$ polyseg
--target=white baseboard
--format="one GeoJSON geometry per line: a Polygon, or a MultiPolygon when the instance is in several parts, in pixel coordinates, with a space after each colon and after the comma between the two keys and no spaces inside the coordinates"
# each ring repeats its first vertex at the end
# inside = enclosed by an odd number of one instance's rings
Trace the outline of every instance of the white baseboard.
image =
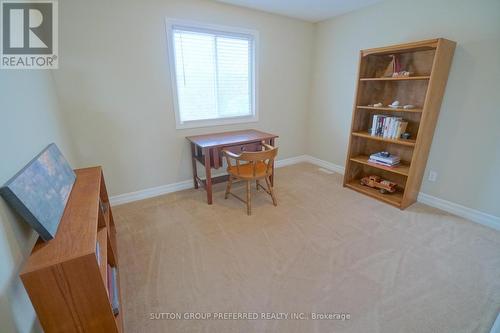
{"type": "MultiPolygon", "coordinates": [[[[174,192],[189,189],[194,187],[192,179],[179,182],[160,186],[137,191],[118,195],[110,197],[110,201],[111,205],[119,205],[150,198],[174,192]]],[[[277,168],[304,162],[308,162],[309,156],[305,155],[302,155],[294,157],[278,160],[274,163],[277,168]]]]}
{"type": "Polygon", "coordinates": [[[275,163],[275,167],[278,168],[287,166],[304,162],[308,162],[310,156],[306,155],[301,155],[293,157],[279,160],[278,159],[275,163]]]}
{"type": "MultiPolygon", "coordinates": [[[[452,202],[420,192],[418,196],[417,201],[422,203],[442,210],[452,214],[494,229],[500,230],[500,217],[492,215],[452,202]]],[[[342,174],[344,174],[345,168],[341,166],[310,156],[308,156],[307,162],[314,164],[326,169],[342,174]]]]}
{"type": "Polygon", "coordinates": [[[187,180],[175,183],[160,186],[137,191],[114,196],[110,197],[110,201],[111,205],[119,205],[135,201],[142,200],[166,194],[183,190],[189,189],[194,187],[192,178],[191,180],[187,180]]]}
{"type": "MultiPolygon", "coordinates": [[[[422,203],[442,210],[455,215],[494,229],[500,230],[500,217],[495,216],[452,202],[439,198],[420,192],[417,200],[422,203]]],[[[118,205],[140,200],[146,199],[174,192],[193,188],[193,181],[191,179],[179,182],[119,195],[110,197],[110,201],[112,205],[118,205]]],[[[345,170],[343,166],[337,165],[314,157],[309,155],[301,155],[299,156],[277,160],[275,166],[278,168],[304,162],[307,162],[337,173],[344,174],[345,170]]]]}
{"type": "Polygon", "coordinates": [[[485,226],[487,226],[500,231],[500,217],[495,216],[452,202],[420,192],[417,201],[439,209],[464,218],[485,226]]]}
{"type": "Polygon", "coordinates": [[[334,164],[333,163],[322,160],[309,155],[305,155],[307,156],[307,162],[314,164],[323,168],[329,170],[336,172],[343,175],[346,169],[342,166],[334,164]]]}
{"type": "MultiPolygon", "coordinates": [[[[452,202],[420,192],[418,196],[417,201],[422,203],[442,210],[452,214],[491,228],[498,230],[500,230],[500,217],[495,216],[452,202]]],[[[310,156],[308,156],[307,162],[314,164],[326,169],[342,174],[344,174],[345,168],[341,166],[310,156]]]]}
{"type": "MultiPolygon", "coordinates": [[[[422,203],[442,210],[452,214],[491,228],[498,230],[500,230],[500,217],[495,216],[452,202],[420,192],[418,196],[417,201],[422,203]]],[[[341,166],[310,156],[309,155],[306,161],[321,167],[344,175],[345,168],[341,166]]]]}

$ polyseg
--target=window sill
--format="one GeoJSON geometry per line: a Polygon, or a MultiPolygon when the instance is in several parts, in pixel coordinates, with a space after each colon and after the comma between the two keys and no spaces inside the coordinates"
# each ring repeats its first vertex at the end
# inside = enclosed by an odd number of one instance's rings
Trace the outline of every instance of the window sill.
{"type": "Polygon", "coordinates": [[[256,122],[258,121],[258,116],[245,116],[243,117],[223,118],[219,119],[201,120],[196,121],[176,122],[176,129],[185,129],[205,127],[219,126],[223,125],[236,124],[256,122]]]}

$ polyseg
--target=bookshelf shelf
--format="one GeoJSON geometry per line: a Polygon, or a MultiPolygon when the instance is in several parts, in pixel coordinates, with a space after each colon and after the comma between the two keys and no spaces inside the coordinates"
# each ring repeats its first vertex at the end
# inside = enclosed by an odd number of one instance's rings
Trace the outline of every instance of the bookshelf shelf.
{"type": "MultiPolygon", "coordinates": [[[[114,220],[101,168],[94,167],[75,170],[77,176],[55,238],[47,242],[37,241],[21,272],[20,276],[45,332],[102,332],[119,333],[123,332],[121,308],[118,317],[114,315],[108,292],[108,265],[118,268],[114,220]]],[[[118,298],[120,301],[119,281],[117,277],[118,298]]]]}
{"type": "Polygon", "coordinates": [[[430,76],[411,76],[409,77],[385,77],[365,78],[361,78],[358,80],[363,81],[401,81],[420,80],[429,80],[430,78],[430,76]]]}
{"type": "Polygon", "coordinates": [[[360,51],[360,55],[356,93],[353,109],[351,128],[344,178],[344,186],[402,209],[406,208],[416,201],[420,188],[450,69],[456,43],[442,38],[433,39],[360,51]],[[377,114],[384,120],[384,116],[395,117],[388,125],[390,129],[395,119],[403,121],[411,139],[391,139],[380,136],[373,136],[365,129],[373,127],[373,118],[377,114]],[[390,194],[382,194],[378,190],[360,184],[360,179],[370,175],[375,175],[398,184],[398,192],[390,194]],[[393,168],[368,162],[369,156],[381,150],[400,157],[401,163],[393,168]],[[366,106],[380,103],[386,106],[397,100],[403,105],[411,104],[419,107],[411,109],[366,106]],[[396,67],[414,74],[409,77],[390,77],[391,73],[396,67]]]}
{"type": "Polygon", "coordinates": [[[350,160],[354,162],[370,166],[379,169],[398,174],[405,176],[408,176],[410,166],[407,162],[403,161],[401,161],[401,163],[396,166],[392,167],[385,166],[380,164],[369,162],[369,156],[361,155],[358,156],[354,157],[353,156],[350,160]]]}
{"type": "Polygon", "coordinates": [[[355,136],[364,138],[372,140],[380,141],[384,142],[397,144],[399,145],[403,145],[411,147],[415,146],[416,142],[415,140],[407,139],[409,140],[399,139],[394,139],[384,138],[380,136],[372,136],[369,132],[365,131],[360,131],[356,132],[352,132],[352,135],[355,136]]]}
{"type": "Polygon", "coordinates": [[[400,207],[402,200],[403,196],[401,190],[391,194],[382,194],[376,189],[371,188],[360,184],[360,179],[355,179],[345,184],[345,186],[352,189],[356,191],[377,199],[397,207],[400,207]]]}
{"type": "Polygon", "coordinates": [[[357,109],[379,111],[399,112],[404,112],[421,113],[423,110],[421,108],[407,109],[400,108],[380,107],[360,106],[358,104],[357,109]]]}

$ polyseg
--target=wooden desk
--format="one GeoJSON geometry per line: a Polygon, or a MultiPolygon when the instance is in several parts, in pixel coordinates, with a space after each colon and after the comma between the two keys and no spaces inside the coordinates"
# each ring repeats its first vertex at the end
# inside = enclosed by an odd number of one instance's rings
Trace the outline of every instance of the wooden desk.
{"type": "MultiPolygon", "coordinates": [[[[211,173],[211,168],[217,169],[222,166],[222,150],[226,149],[235,153],[239,153],[242,151],[255,151],[260,149],[262,141],[274,146],[275,139],[279,136],[263,132],[251,129],[253,130],[244,130],[185,137],[191,143],[191,148],[193,175],[194,187],[197,189],[200,183],[206,189],[207,195],[207,200],[208,204],[212,204],[212,184],[222,182],[227,180],[227,176],[221,176],[212,178],[211,173]],[[205,167],[206,179],[204,180],[197,176],[196,161],[200,162],[205,167]]],[[[271,182],[273,185],[273,177],[271,177],[271,182]]]]}

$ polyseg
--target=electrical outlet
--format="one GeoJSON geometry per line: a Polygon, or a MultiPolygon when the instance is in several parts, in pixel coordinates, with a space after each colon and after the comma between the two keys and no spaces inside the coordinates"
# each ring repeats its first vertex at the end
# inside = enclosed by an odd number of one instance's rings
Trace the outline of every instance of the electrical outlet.
{"type": "Polygon", "coordinates": [[[436,182],[438,175],[439,174],[435,171],[431,171],[433,170],[429,171],[428,181],[432,182],[436,182]]]}

